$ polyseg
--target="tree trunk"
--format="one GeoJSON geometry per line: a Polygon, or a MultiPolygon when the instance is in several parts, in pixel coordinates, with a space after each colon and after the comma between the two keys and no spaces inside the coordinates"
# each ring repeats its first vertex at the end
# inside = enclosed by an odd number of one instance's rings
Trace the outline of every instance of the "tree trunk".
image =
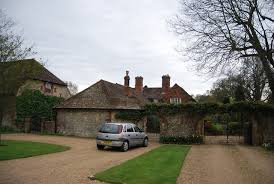
{"type": "Polygon", "coordinates": [[[2,142],[1,139],[2,126],[3,112],[1,108],[0,111],[0,146],[2,142]]]}
{"type": "Polygon", "coordinates": [[[262,63],[263,68],[265,72],[266,76],[268,80],[269,87],[271,91],[271,94],[269,102],[270,101],[272,104],[274,101],[274,72],[270,65],[268,60],[264,57],[260,57],[260,59],[262,63]]]}

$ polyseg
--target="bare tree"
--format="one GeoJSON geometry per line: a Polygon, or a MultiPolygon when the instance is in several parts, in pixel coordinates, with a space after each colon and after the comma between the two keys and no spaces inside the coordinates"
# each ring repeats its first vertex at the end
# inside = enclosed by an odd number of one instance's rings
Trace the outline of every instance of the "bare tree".
{"type": "Polygon", "coordinates": [[[254,57],[246,59],[243,61],[243,65],[240,72],[239,77],[244,81],[244,85],[242,86],[245,90],[246,92],[246,96],[248,100],[256,101],[265,100],[270,96],[267,78],[263,69],[261,62],[257,61],[258,59],[257,57],[254,57]]]}
{"type": "Polygon", "coordinates": [[[4,62],[8,61],[15,60],[23,59],[35,53],[33,51],[33,46],[25,47],[23,38],[15,33],[15,23],[11,18],[7,17],[5,13],[1,10],[0,11],[0,62],[4,62]]]}
{"type": "MultiPolygon", "coordinates": [[[[11,61],[23,59],[31,55],[35,54],[32,46],[26,47],[23,39],[20,35],[16,34],[15,22],[11,19],[0,9],[0,128],[1,130],[2,121],[5,109],[12,103],[8,99],[13,96],[12,100],[16,94],[17,90],[24,81],[31,75],[35,75],[33,72],[37,73],[38,71],[37,67],[35,68],[19,64],[14,65],[13,62],[7,62],[11,61]]],[[[0,133],[0,144],[1,142],[1,131],[0,133]]]]}
{"type": "Polygon", "coordinates": [[[77,94],[78,90],[78,88],[77,84],[70,82],[72,81],[67,81],[66,83],[69,90],[72,95],[73,95],[77,94]]]}
{"type": "Polygon", "coordinates": [[[267,0],[181,0],[181,8],[178,14],[171,22],[171,26],[180,38],[188,40],[190,44],[185,49],[189,55],[193,60],[197,70],[204,70],[210,73],[222,73],[231,70],[240,65],[244,58],[257,56],[259,58],[258,62],[261,62],[264,71],[268,80],[269,86],[272,92],[272,99],[274,99],[274,61],[273,57],[274,51],[274,5],[273,1],[267,0]]]}

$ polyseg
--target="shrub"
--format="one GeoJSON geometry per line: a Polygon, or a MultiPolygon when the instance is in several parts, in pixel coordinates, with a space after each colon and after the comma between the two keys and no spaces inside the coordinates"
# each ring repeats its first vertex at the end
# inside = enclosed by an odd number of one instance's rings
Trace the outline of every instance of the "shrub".
{"type": "Polygon", "coordinates": [[[169,144],[202,144],[203,142],[203,136],[199,135],[192,135],[188,136],[160,136],[160,143],[169,144]]]}
{"type": "Polygon", "coordinates": [[[205,121],[204,127],[205,133],[208,135],[222,135],[224,134],[224,130],[221,124],[213,124],[212,122],[208,121],[206,123],[205,121]]]}
{"type": "Polygon", "coordinates": [[[237,135],[241,134],[242,128],[242,127],[241,123],[237,122],[230,122],[228,125],[229,134],[232,135],[237,135]]]}
{"type": "Polygon", "coordinates": [[[262,145],[264,149],[271,151],[274,151],[274,144],[270,142],[264,142],[266,143],[262,143],[264,144],[262,145]]]}
{"type": "Polygon", "coordinates": [[[21,131],[12,127],[6,126],[1,126],[0,129],[0,133],[17,133],[21,131]]]}

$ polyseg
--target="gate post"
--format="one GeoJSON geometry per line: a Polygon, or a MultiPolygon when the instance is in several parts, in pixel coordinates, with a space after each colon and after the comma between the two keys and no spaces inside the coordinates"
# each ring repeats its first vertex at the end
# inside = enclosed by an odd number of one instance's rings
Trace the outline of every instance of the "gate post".
{"type": "Polygon", "coordinates": [[[29,133],[31,128],[31,117],[25,117],[24,120],[25,120],[24,123],[24,131],[25,133],[29,133]]]}
{"type": "Polygon", "coordinates": [[[144,132],[147,132],[147,116],[145,116],[143,120],[143,126],[144,132]]]}
{"type": "Polygon", "coordinates": [[[40,123],[41,127],[41,133],[43,133],[45,129],[45,122],[46,118],[42,117],[41,120],[41,125],[40,123]]]}

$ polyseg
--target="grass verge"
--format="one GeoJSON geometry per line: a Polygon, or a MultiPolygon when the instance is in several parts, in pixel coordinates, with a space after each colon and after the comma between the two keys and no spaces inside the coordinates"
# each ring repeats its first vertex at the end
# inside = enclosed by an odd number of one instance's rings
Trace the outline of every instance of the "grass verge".
{"type": "Polygon", "coordinates": [[[10,140],[3,140],[1,141],[0,152],[0,160],[8,160],[22,158],[40,155],[58,152],[64,151],[70,149],[70,147],[66,146],[52,144],[35,142],[28,141],[10,140]]]}
{"type": "Polygon", "coordinates": [[[126,162],[122,164],[111,168],[105,171],[96,174],[95,177],[98,180],[107,182],[112,183],[120,183],[135,184],[139,183],[160,184],[165,184],[176,183],[177,178],[180,172],[182,165],[187,154],[191,146],[173,145],[164,145],[140,156],[126,162]]]}

